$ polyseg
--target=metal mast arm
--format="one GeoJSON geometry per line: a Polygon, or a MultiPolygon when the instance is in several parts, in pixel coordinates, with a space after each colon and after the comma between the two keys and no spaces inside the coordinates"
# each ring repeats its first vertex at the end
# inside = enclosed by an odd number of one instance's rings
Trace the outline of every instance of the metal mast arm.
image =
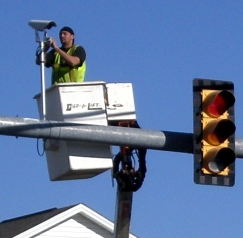
{"type": "MultiPolygon", "coordinates": [[[[189,133],[165,131],[160,131],[140,129],[120,127],[87,125],[75,123],[41,120],[28,118],[10,117],[0,117],[0,135],[4,135],[34,138],[50,138],[64,140],[81,140],[89,142],[96,142],[113,145],[127,145],[136,148],[143,148],[184,153],[193,153],[193,134],[189,133]]],[[[243,158],[243,138],[236,138],[235,151],[238,158],[243,158]]]]}

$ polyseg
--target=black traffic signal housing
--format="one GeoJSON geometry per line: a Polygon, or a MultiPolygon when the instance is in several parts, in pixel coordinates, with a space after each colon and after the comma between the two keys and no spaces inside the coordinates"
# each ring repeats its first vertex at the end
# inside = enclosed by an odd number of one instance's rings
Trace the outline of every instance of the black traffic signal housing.
{"type": "Polygon", "coordinates": [[[204,79],[193,79],[193,117],[194,131],[193,135],[194,169],[194,182],[197,184],[216,185],[223,186],[233,186],[235,181],[235,161],[236,157],[235,152],[235,138],[234,134],[236,129],[234,121],[235,121],[234,110],[235,99],[234,94],[234,84],[228,81],[204,79]]]}

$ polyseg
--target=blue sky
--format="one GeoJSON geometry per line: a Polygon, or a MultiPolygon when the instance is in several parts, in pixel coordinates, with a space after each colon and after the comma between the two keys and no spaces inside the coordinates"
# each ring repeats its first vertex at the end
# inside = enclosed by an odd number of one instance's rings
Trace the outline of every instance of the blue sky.
{"type": "MultiPolygon", "coordinates": [[[[243,1],[198,1],[163,1],[159,0],[141,1],[111,1],[85,0],[59,1],[50,0],[38,1],[2,0],[0,4],[1,54],[0,87],[1,116],[14,116],[33,118],[39,118],[37,107],[33,96],[40,92],[40,68],[34,64],[36,45],[34,31],[27,25],[30,19],[43,19],[54,20],[58,26],[50,30],[49,35],[57,39],[59,30],[63,26],[68,25],[74,29],[77,43],[83,46],[87,52],[87,81],[102,80],[106,82],[129,82],[133,83],[137,119],[142,128],[147,129],[186,132],[192,132],[193,124],[192,117],[192,79],[198,78],[224,79],[235,83],[236,137],[241,138],[243,134],[241,123],[243,116],[242,104],[243,72],[243,49],[242,45],[243,33],[243,1]]],[[[147,164],[148,170],[143,187],[134,194],[131,227],[131,231],[141,238],[180,237],[241,237],[243,232],[243,205],[242,201],[243,187],[243,164],[240,158],[236,160],[236,182],[233,188],[196,185],[193,181],[193,155],[170,152],[149,150],[147,154],[147,164]]],[[[109,219],[114,220],[116,187],[112,187],[110,171],[92,179],[86,180],[55,182],[49,181],[45,157],[38,156],[36,139],[19,138],[0,136],[1,181],[0,188],[0,221],[55,207],[62,207],[79,203],[84,203],[109,219]]],[[[46,69],[46,86],[50,87],[50,70],[46,69]]]]}

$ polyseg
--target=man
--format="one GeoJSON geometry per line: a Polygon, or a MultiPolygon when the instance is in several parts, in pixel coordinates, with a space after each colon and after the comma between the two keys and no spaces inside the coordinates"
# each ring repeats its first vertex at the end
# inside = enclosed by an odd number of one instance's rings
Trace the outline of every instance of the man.
{"type": "MultiPolygon", "coordinates": [[[[65,26],[60,30],[59,34],[59,38],[62,45],[60,48],[57,45],[56,40],[52,38],[51,44],[52,50],[46,53],[45,60],[45,67],[53,67],[52,74],[52,84],[62,83],[75,82],[83,82],[84,80],[86,69],[86,65],[85,61],[86,57],[86,53],[83,47],[81,46],[74,45],[74,31],[69,27],[65,26]]],[[[39,64],[39,59],[37,59],[35,63],[39,64]]]]}

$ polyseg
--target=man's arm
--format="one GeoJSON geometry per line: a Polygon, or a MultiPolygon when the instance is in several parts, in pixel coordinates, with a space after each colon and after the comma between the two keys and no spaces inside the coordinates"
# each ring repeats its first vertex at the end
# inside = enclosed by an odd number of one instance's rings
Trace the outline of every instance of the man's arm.
{"type": "Polygon", "coordinates": [[[74,52],[73,55],[74,56],[75,56],[79,57],[80,61],[80,64],[77,66],[83,66],[81,65],[85,62],[86,58],[86,54],[85,49],[81,46],[77,46],[77,47],[74,52]]]}
{"type": "Polygon", "coordinates": [[[81,63],[80,59],[79,57],[70,55],[65,52],[58,47],[55,40],[53,38],[52,45],[53,49],[58,53],[59,53],[61,57],[65,60],[68,65],[72,67],[77,66],[81,63]]]}

